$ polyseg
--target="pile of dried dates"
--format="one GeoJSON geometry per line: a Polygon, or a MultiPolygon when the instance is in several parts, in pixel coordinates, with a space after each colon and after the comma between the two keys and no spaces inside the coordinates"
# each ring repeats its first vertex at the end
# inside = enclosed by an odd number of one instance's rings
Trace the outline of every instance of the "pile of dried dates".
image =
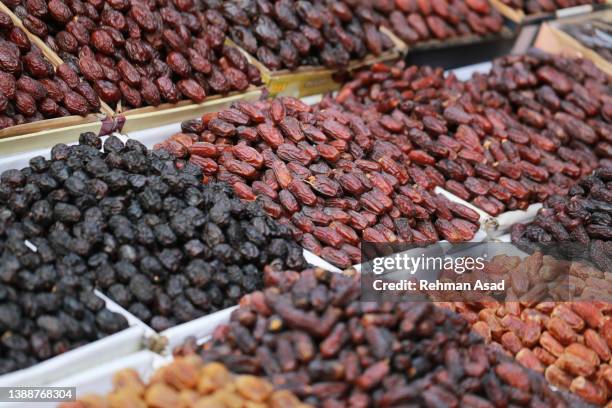
{"type": "MultiPolygon", "coordinates": [[[[436,0],[432,1],[402,0],[370,0],[380,24],[391,29],[400,39],[409,44],[418,44],[436,40],[441,41],[473,35],[480,36],[493,35],[499,33],[503,27],[503,16],[486,0],[436,0]]],[[[353,0],[352,3],[362,3],[357,0],[353,0]]]]}
{"type": "Polygon", "coordinates": [[[284,97],[268,101],[236,102],[228,109],[182,123],[183,132],[156,146],[201,168],[205,175],[204,183],[214,180],[227,182],[234,187],[237,196],[247,200],[259,199],[267,213],[293,230],[295,238],[307,249],[333,264],[344,268],[361,261],[360,245],[361,241],[428,243],[444,239],[454,242],[471,240],[479,227],[479,214],[467,207],[451,202],[429,190],[437,183],[443,184],[444,177],[433,167],[423,169],[410,163],[391,138],[382,137],[373,127],[389,126],[395,129],[406,125],[388,114],[368,126],[358,115],[345,111],[340,107],[320,105],[311,107],[294,98],[284,97]]]}
{"type": "Polygon", "coordinates": [[[379,56],[383,51],[393,48],[394,44],[390,38],[379,30],[371,10],[360,3],[351,8],[346,2],[339,0],[297,0],[254,1],[231,0],[224,2],[223,8],[231,23],[229,37],[249,53],[255,57],[270,70],[294,69],[300,66],[317,66],[321,65],[331,68],[339,68],[346,67],[351,59],[363,59],[368,53],[379,56]]]}
{"type": "MultiPolygon", "coordinates": [[[[210,341],[198,351],[204,360],[221,362],[236,373],[263,374],[276,386],[292,391],[305,402],[320,407],[334,406],[385,407],[414,405],[432,407],[486,407],[519,406],[578,407],[586,405],[573,395],[552,391],[542,376],[531,371],[486,345],[463,318],[426,302],[360,302],[360,279],[318,270],[306,270],[299,273],[266,268],[266,280],[276,286],[244,297],[239,308],[233,312],[229,324],[219,326],[210,341]]],[[[196,345],[189,343],[174,352],[180,355],[192,352],[196,345]]]]}
{"type": "Polygon", "coordinates": [[[488,276],[493,274],[505,279],[507,284],[505,303],[482,297],[462,302],[446,302],[445,306],[465,318],[480,335],[494,347],[504,351],[526,367],[544,374],[547,380],[554,386],[572,391],[587,401],[598,406],[607,406],[612,399],[612,368],[609,364],[612,354],[612,326],[610,300],[612,296],[612,276],[582,263],[557,260],[540,252],[535,252],[524,259],[514,256],[499,255],[487,264],[484,273],[488,276]],[[541,289],[550,284],[550,277],[555,275],[561,277],[560,284],[552,290],[560,294],[559,301],[553,301],[554,294],[541,289]],[[567,283],[573,293],[568,293],[567,283]],[[532,294],[541,293],[539,297],[532,294]]]}
{"type": "Polygon", "coordinates": [[[407,67],[402,62],[391,68],[379,63],[368,70],[356,73],[354,79],[346,84],[335,98],[328,97],[323,102],[329,104],[339,103],[363,120],[377,139],[392,140],[403,154],[403,161],[428,172],[431,183],[435,183],[494,216],[508,210],[524,209],[532,203],[541,202],[554,194],[565,194],[577,180],[599,166],[612,166],[612,93],[608,76],[587,60],[565,58],[531,50],[528,54],[508,56],[495,60],[489,74],[475,74],[468,82],[461,82],[452,75],[445,75],[441,69],[407,67]],[[432,174],[443,175],[440,181],[432,174]]]}
{"type": "Polygon", "coordinates": [[[295,395],[285,390],[275,390],[271,383],[262,378],[249,375],[233,375],[224,365],[217,363],[203,364],[202,359],[195,355],[175,359],[169,364],[157,370],[146,384],[135,369],[124,369],[112,375],[113,390],[105,396],[90,394],[82,396],[76,401],[61,404],[58,408],[94,408],[111,407],[166,408],[179,407],[218,408],[225,407],[266,408],[312,408],[308,405],[301,403],[295,395]]]}
{"type": "MultiPolygon", "coordinates": [[[[0,375],[32,366],[40,362],[122,330],[128,327],[128,322],[123,316],[107,309],[103,300],[95,295],[90,281],[81,278],[82,269],[75,268],[78,255],[56,251],[52,242],[43,235],[37,235],[38,226],[29,218],[20,219],[0,198],[0,375]]],[[[34,184],[24,188],[20,199],[40,199],[42,193],[49,191],[34,184]]],[[[2,184],[11,183],[3,173],[2,184]]],[[[48,176],[45,182],[56,183],[54,179],[48,176]]],[[[61,203],[56,211],[61,212],[61,203]]],[[[20,179],[25,180],[26,174],[20,179]]],[[[32,171],[31,177],[36,177],[32,171]]]]}
{"type": "Polygon", "coordinates": [[[24,30],[14,25],[10,17],[6,13],[0,13],[0,129],[50,118],[74,115],[85,115],[91,112],[99,111],[100,101],[89,84],[81,81],[77,78],[69,84],[63,81],[60,72],[56,73],[53,66],[37,47],[31,43],[24,30]]]}
{"type": "Polygon", "coordinates": [[[610,40],[612,35],[612,23],[603,19],[595,19],[583,23],[567,24],[562,25],[561,29],[573,37],[584,46],[596,52],[607,61],[612,62],[612,45],[610,40]]]}
{"type": "MultiPolygon", "coordinates": [[[[65,278],[70,285],[94,286],[137,317],[159,331],[236,304],[243,295],[263,287],[262,267],[270,262],[296,269],[305,266],[302,249],[292,239],[290,230],[268,217],[258,203],[236,199],[230,186],[221,184],[201,185],[202,171],[199,166],[188,163],[176,163],[167,152],[151,152],[134,139],[124,143],[113,135],[103,143],[92,133],[85,133],[77,146],[56,145],[52,150],[50,160],[40,156],[32,158],[29,167],[21,170],[7,170],[0,177],[0,208],[4,209],[0,228],[7,231],[13,226],[21,228],[18,257],[0,260],[0,274],[35,290],[48,284],[42,277],[49,273],[51,282],[65,278]],[[37,249],[26,247],[22,239],[28,239],[37,249]]],[[[47,305],[38,307],[35,302],[33,314],[43,313],[47,305]]],[[[20,323],[12,314],[6,316],[11,325],[20,323]]],[[[8,251],[13,248],[1,241],[8,251]]]]}
{"type": "Polygon", "coordinates": [[[531,0],[499,0],[504,4],[513,8],[522,10],[528,14],[545,13],[549,13],[559,9],[583,5],[598,4],[604,4],[606,0],[531,0]]]}
{"type": "Polygon", "coordinates": [[[158,105],[163,102],[174,103],[184,99],[201,102],[210,94],[226,94],[232,91],[244,91],[251,83],[260,83],[260,72],[236,49],[224,45],[227,30],[233,15],[221,1],[193,2],[171,1],[158,4],[146,1],[100,1],[90,2],[55,0],[6,0],[5,2],[23,22],[26,28],[45,42],[65,63],[58,68],[58,74],[69,86],[74,87],[80,77],[87,81],[102,100],[114,108],[120,103],[124,109],[158,105]]]}
{"type": "Polygon", "coordinates": [[[564,255],[576,258],[584,258],[590,261],[601,270],[608,272],[612,271],[612,168],[603,168],[595,171],[593,175],[587,176],[569,189],[568,195],[556,195],[551,197],[546,201],[533,222],[529,224],[515,224],[512,229],[511,236],[513,242],[524,248],[544,247],[561,248],[564,255]]]}

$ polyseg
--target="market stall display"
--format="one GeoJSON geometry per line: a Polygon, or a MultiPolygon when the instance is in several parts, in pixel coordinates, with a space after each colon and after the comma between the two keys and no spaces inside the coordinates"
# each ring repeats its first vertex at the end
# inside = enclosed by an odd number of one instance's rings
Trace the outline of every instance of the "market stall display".
{"type": "MultiPolygon", "coordinates": [[[[301,248],[289,239],[289,230],[268,218],[258,204],[243,202],[234,197],[230,187],[221,185],[202,186],[200,168],[188,163],[175,163],[167,153],[150,151],[133,139],[124,144],[118,137],[111,136],[103,143],[92,133],[81,135],[81,143],[75,146],[57,145],[52,150],[50,159],[35,156],[27,169],[4,171],[0,177],[0,203],[3,207],[3,229],[10,233],[14,224],[20,233],[4,247],[9,252],[15,244],[24,266],[9,256],[1,266],[8,283],[18,278],[17,272],[22,268],[27,289],[52,288],[54,280],[67,281],[65,285],[90,289],[94,286],[157,331],[162,331],[172,326],[236,304],[242,295],[262,287],[263,279],[260,270],[266,263],[276,263],[284,267],[299,268],[305,265],[301,248]],[[34,250],[23,242],[24,237],[33,243],[34,250]]],[[[23,305],[35,315],[62,305],[54,298],[39,308],[36,303],[23,305]]],[[[22,297],[21,302],[29,302],[31,297],[22,297]]]]}
{"type": "Polygon", "coordinates": [[[541,202],[553,194],[565,194],[576,181],[599,166],[610,166],[612,162],[610,115],[611,106],[608,76],[587,60],[563,58],[532,49],[528,54],[504,57],[494,61],[490,74],[476,74],[467,82],[460,82],[454,76],[426,67],[406,67],[402,62],[391,68],[375,68],[355,74],[355,79],[346,83],[334,99],[353,113],[365,118],[391,115],[409,122],[409,127],[378,126],[373,129],[379,137],[394,140],[407,154],[413,165],[443,177],[445,189],[492,215],[497,215],[510,210],[525,209],[532,203],[541,202]]]}
{"type": "MultiPolygon", "coordinates": [[[[612,240],[612,78],[607,53],[610,10],[602,2],[485,0],[170,0],[0,0],[0,387],[77,387],[76,399],[60,408],[397,407],[612,407],[612,240]],[[502,57],[456,72],[444,70],[469,46],[482,62],[492,60],[491,44],[502,57]],[[532,50],[519,35],[521,25],[564,15],[560,20],[544,24],[532,50]],[[376,286],[371,275],[391,285],[376,286]]],[[[44,408],[57,405],[30,401],[23,405],[44,408]]]]}
{"type": "Polygon", "coordinates": [[[183,123],[183,132],[156,146],[200,167],[205,175],[204,182],[216,180],[230,183],[239,197],[249,200],[259,199],[267,213],[292,228],[295,238],[307,249],[342,269],[361,261],[360,241],[383,242],[433,242],[443,239],[455,242],[470,240],[479,228],[479,215],[474,211],[437,195],[431,191],[437,181],[444,178],[434,169],[431,174],[411,164],[406,150],[398,149],[393,139],[385,137],[385,128],[404,129],[409,125],[400,118],[384,115],[367,124],[357,115],[332,106],[311,107],[294,98],[284,97],[267,101],[235,103],[232,108],[194,120],[183,123]]]}
{"type": "MultiPolygon", "coordinates": [[[[319,407],[337,403],[365,407],[388,407],[411,403],[421,406],[502,406],[510,402],[526,405],[537,402],[547,406],[579,406],[583,404],[577,398],[550,390],[543,378],[487,347],[482,339],[470,332],[468,323],[460,317],[426,302],[399,302],[363,303],[359,301],[360,283],[358,276],[352,277],[312,269],[276,278],[277,286],[245,297],[227,325],[220,326],[212,339],[196,350],[206,362],[218,361],[237,373],[265,375],[273,384],[292,391],[305,402],[319,407]]],[[[175,351],[179,355],[193,353],[194,345],[189,343],[175,351]]]]}
{"type": "MultiPolygon", "coordinates": [[[[41,236],[42,226],[33,220],[40,214],[41,205],[28,217],[21,218],[17,213],[23,214],[24,208],[20,206],[27,202],[40,200],[45,183],[57,183],[50,175],[37,175],[31,170],[28,176],[19,172],[4,172],[0,178],[2,183],[2,194],[0,212],[0,294],[0,329],[2,333],[0,345],[0,373],[4,374],[30,366],[127,328],[128,322],[122,315],[108,311],[103,300],[94,294],[91,282],[81,279],[74,267],[80,259],[78,255],[55,250],[54,241],[41,236]],[[39,178],[39,183],[26,181],[27,177],[39,178]],[[8,208],[7,194],[13,197],[8,208]]],[[[59,220],[69,214],[68,205],[59,202],[54,210],[59,220]]],[[[56,228],[63,228],[60,221],[56,228]]]]}
{"type": "Polygon", "coordinates": [[[371,9],[361,3],[356,5],[340,0],[310,0],[304,1],[280,0],[275,2],[237,1],[226,2],[227,6],[236,10],[237,16],[232,22],[228,42],[241,48],[249,61],[259,68],[264,83],[272,95],[284,95],[303,97],[333,91],[339,87],[342,73],[379,62],[396,60],[406,53],[406,44],[373,20],[371,9]]]}
{"type": "Polygon", "coordinates": [[[609,39],[610,24],[612,24],[612,9],[607,8],[600,11],[584,15],[572,16],[548,22],[541,26],[535,43],[537,47],[550,52],[567,56],[579,56],[589,59],[598,67],[609,75],[612,75],[612,60],[609,50],[610,46],[609,39]]]}
{"type": "Polygon", "coordinates": [[[246,90],[251,83],[257,84],[261,81],[259,71],[247,61],[237,49],[224,45],[228,23],[216,5],[209,7],[203,3],[168,2],[158,5],[141,2],[80,2],[15,0],[3,2],[18,16],[29,31],[44,40],[45,44],[64,61],[63,70],[65,76],[75,81],[80,77],[86,80],[100,98],[114,108],[119,106],[123,110],[145,106],[157,106],[164,102],[175,103],[185,99],[200,103],[209,95],[246,90]]]}
{"type": "Polygon", "coordinates": [[[93,394],[86,395],[73,402],[61,404],[58,408],[78,408],[111,406],[116,407],[135,407],[150,408],[189,406],[205,408],[211,407],[240,406],[268,408],[309,408],[309,405],[301,403],[295,395],[287,391],[277,390],[265,379],[248,375],[233,375],[224,365],[217,363],[204,364],[200,358],[194,355],[178,358],[169,364],[157,370],[148,381],[143,381],[135,370],[124,369],[114,374],[113,379],[114,390],[105,396],[93,394]]]}

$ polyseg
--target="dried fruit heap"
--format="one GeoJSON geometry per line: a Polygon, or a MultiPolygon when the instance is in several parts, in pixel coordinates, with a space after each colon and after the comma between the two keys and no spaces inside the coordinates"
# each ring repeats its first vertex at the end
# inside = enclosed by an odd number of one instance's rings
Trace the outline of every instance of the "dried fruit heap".
{"type": "Polygon", "coordinates": [[[393,140],[379,137],[356,115],[335,108],[311,107],[294,98],[279,98],[271,101],[238,102],[228,109],[183,123],[183,131],[158,146],[200,167],[206,176],[204,182],[216,179],[230,183],[241,198],[253,200],[258,196],[268,214],[291,227],[295,236],[305,248],[342,268],[360,262],[360,242],[427,242],[442,239],[453,241],[470,240],[478,229],[478,213],[426,190],[433,186],[427,173],[411,165],[403,153],[394,145],[393,140]]]}
{"type": "Polygon", "coordinates": [[[587,176],[570,189],[568,195],[556,195],[551,197],[544,203],[544,207],[538,213],[535,220],[529,224],[515,224],[512,229],[511,234],[512,241],[518,245],[530,247],[537,246],[531,244],[549,244],[553,247],[566,243],[574,244],[572,253],[566,254],[574,257],[582,255],[587,257],[600,269],[608,272],[612,271],[612,168],[603,168],[595,171],[593,175],[587,176]],[[585,254],[575,253],[581,249],[585,254]]]}
{"type": "Polygon", "coordinates": [[[143,382],[136,371],[132,369],[124,369],[113,375],[113,391],[104,397],[92,394],[81,397],[75,402],[61,404],[58,408],[127,407],[153,408],[168,407],[186,407],[203,408],[226,407],[291,408],[308,408],[309,406],[301,403],[291,392],[275,390],[269,382],[262,378],[246,375],[235,376],[222,365],[217,363],[204,364],[197,355],[175,359],[172,363],[157,370],[152,376],[148,383],[143,382]]]}
{"type": "Polygon", "coordinates": [[[351,59],[362,59],[368,54],[379,55],[384,51],[394,47],[391,39],[379,31],[370,10],[361,4],[354,8],[339,0],[305,0],[247,1],[232,0],[224,2],[225,13],[232,25],[229,31],[230,38],[271,70],[292,69],[305,65],[316,66],[321,65],[332,68],[346,67],[351,59]]]}
{"type": "Polygon", "coordinates": [[[381,24],[389,28],[400,38],[408,44],[416,44],[423,43],[433,40],[445,40],[472,35],[482,36],[496,34],[503,29],[503,16],[486,0],[370,0],[376,12],[376,17],[381,24]]]}
{"type": "MultiPolygon", "coordinates": [[[[0,199],[0,375],[31,366],[55,356],[127,328],[128,324],[123,316],[106,309],[104,301],[95,295],[91,283],[80,278],[81,269],[76,268],[78,255],[54,251],[52,240],[48,240],[39,232],[42,228],[29,218],[21,219],[0,199]]],[[[17,201],[40,200],[42,194],[48,191],[43,185],[56,182],[48,175],[41,185],[31,184],[23,189],[17,201]]],[[[3,174],[1,180],[3,186],[7,183],[12,186],[26,177],[25,173],[19,176],[3,174]]],[[[62,204],[56,209],[61,212],[62,204]]]]}
{"type": "Polygon", "coordinates": [[[99,111],[100,101],[88,84],[77,79],[69,86],[57,76],[52,65],[36,46],[31,43],[26,34],[21,28],[15,26],[8,15],[0,12],[0,129],[50,118],[73,115],[86,115],[87,113],[99,111]]]}
{"type": "MultiPolygon", "coordinates": [[[[583,406],[578,400],[552,391],[543,378],[488,348],[481,339],[470,331],[466,321],[428,303],[363,303],[359,301],[360,287],[359,278],[352,278],[319,270],[307,270],[300,273],[280,272],[267,269],[268,278],[279,286],[244,297],[240,308],[233,313],[229,324],[218,327],[211,341],[204,345],[200,352],[205,361],[219,361],[236,373],[265,374],[274,385],[290,390],[307,402],[317,406],[385,407],[413,404],[417,406],[501,407],[510,404],[521,406],[583,406]]],[[[180,353],[190,350],[193,346],[188,344],[180,353]]]]}
{"type": "Polygon", "coordinates": [[[490,301],[446,303],[454,311],[458,312],[472,325],[473,329],[496,347],[505,351],[526,367],[545,374],[546,379],[555,386],[570,390],[589,402],[602,407],[612,401],[612,369],[610,365],[612,342],[612,305],[609,301],[612,296],[612,275],[575,262],[558,261],[537,251],[523,260],[516,257],[498,256],[487,267],[486,275],[498,274],[507,278],[507,302],[501,303],[490,301]],[[548,283],[546,277],[553,275],[569,277],[572,298],[581,299],[574,302],[567,302],[567,287],[560,302],[554,302],[550,296],[543,296],[539,299],[525,294],[537,292],[537,288],[548,283]],[[527,302],[522,300],[528,296],[527,302]]]}
{"type": "Polygon", "coordinates": [[[180,162],[180,169],[166,152],[151,152],[138,142],[129,139],[125,144],[112,135],[104,143],[104,154],[99,150],[100,141],[93,133],[84,133],[78,146],[57,145],[52,149],[50,161],[40,156],[32,159],[27,169],[5,171],[0,177],[0,204],[9,210],[10,221],[22,223],[27,238],[40,248],[49,248],[47,258],[27,251],[28,271],[58,268],[57,263],[66,262],[71,279],[93,283],[103,292],[156,330],[161,330],[236,304],[243,295],[263,286],[262,266],[270,262],[293,268],[304,267],[302,249],[290,239],[290,231],[269,218],[257,203],[247,203],[234,197],[230,187],[219,184],[202,186],[200,167],[180,162]]]}
{"type": "Polygon", "coordinates": [[[174,103],[184,99],[202,102],[207,95],[243,91],[252,83],[260,83],[259,71],[250,65],[238,50],[224,45],[228,23],[223,15],[222,1],[193,2],[187,1],[156,2],[119,0],[87,2],[56,0],[11,0],[5,1],[22,20],[25,27],[40,38],[63,59],[64,64],[58,68],[59,75],[72,89],[80,76],[88,81],[102,100],[114,107],[120,102],[123,108],[135,108],[141,106],[156,106],[164,102],[174,103]]]}
{"type": "Polygon", "coordinates": [[[391,68],[380,65],[356,74],[354,79],[346,84],[335,99],[353,113],[362,117],[377,138],[392,139],[413,163],[434,174],[443,174],[442,183],[432,176],[431,181],[493,215],[509,210],[526,208],[530,203],[541,202],[553,194],[565,194],[580,177],[589,174],[596,166],[612,166],[612,93],[608,76],[598,69],[589,60],[563,58],[532,50],[527,54],[496,59],[489,74],[476,74],[467,82],[458,81],[453,75],[447,76],[439,69],[407,67],[402,62],[391,68]]]}
{"type": "Polygon", "coordinates": [[[548,13],[553,12],[558,9],[590,4],[601,4],[605,3],[605,0],[535,0],[501,0],[502,3],[514,8],[521,9],[528,14],[543,13],[548,13]]]}

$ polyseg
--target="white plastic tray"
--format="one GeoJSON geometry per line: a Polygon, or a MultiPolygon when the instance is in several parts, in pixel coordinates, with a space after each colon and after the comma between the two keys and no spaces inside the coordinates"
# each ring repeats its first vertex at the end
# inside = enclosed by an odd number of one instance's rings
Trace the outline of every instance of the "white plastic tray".
{"type": "Polygon", "coordinates": [[[39,363],[34,366],[0,376],[0,386],[39,386],[46,385],[58,379],[105,362],[112,359],[128,355],[142,349],[145,336],[145,331],[142,323],[114,302],[96,291],[96,295],[102,298],[105,302],[106,308],[112,311],[123,315],[128,321],[129,327],[122,331],[39,363]]]}
{"type": "Polygon", "coordinates": [[[486,232],[489,237],[494,238],[498,237],[509,232],[513,225],[519,223],[528,223],[532,222],[543,205],[540,203],[530,205],[526,210],[518,210],[506,212],[501,214],[496,217],[491,217],[485,221],[484,226],[486,232]]]}
{"type": "Polygon", "coordinates": [[[469,80],[474,73],[487,73],[491,70],[492,64],[491,62],[485,62],[458,68],[447,71],[452,72],[458,79],[462,81],[469,80]]]}
{"type": "Polygon", "coordinates": [[[510,231],[511,227],[515,224],[520,223],[528,223],[534,220],[538,212],[542,207],[541,203],[532,204],[525,210],[517,210],[505,212],[497,216],[493,216],[487,213],[470,203],[465,201],[451,193],[437,186],[435,192],[444,195],[450,200],[460,203],[470,208],[479,213],[480,217],[481,228],[491,240],[510,231]]]}
{"type": "MultiPolygon", "coordinates": [[[[174,348],[180,345],[189,337],[194,336],[199,340],[212,334],[215,328],[220,324],[228,321],[232,311],[239,306],[234,306],[188,322],[176,326],[159,333],[159,336],[163,337],[167,342],[164,354],[171,353],[174,348]]],[[[319,267],[328,270],[332,272],[341,273],[340,269],[330,264],[314,254],[304,249],[304,256],[309,264],[315,267],[319,267]]]]}
{"type": "Polygon", "coordinates": [[[194,337],[197,339],[201,339],[210,336],[218,325],[229,322],[231,313],[239,306],[234,306],[194,320],[190,322],[179,325],[161,332],[160,335],[165,337],[167,340],[167,346],[166,353],[171,354],[174,348],[181,345],[189,337],[194,337]]]}
{"type": "MultiPolygon", "coordinates": [[[[80,372],[49,384],[52,387],[76,387],[77,399],[91,393],[102,395],[109,393],[112,389],[112,378],[115,373],[123,369],[131,368],[137,371],[143,380],[147,379],[153,374],[154,370],[165,363],[165,359],[154,353],[145,350],[123,357],[112,360],[93,368],[86,369],[80,372]]],[[[57,407],[58,403],[0,403],[0,407],[23,408],[48,408],[57,407]]]]}
{"type": "Polygon", "coordinates": [[[130,326],[135,326],[140,327],[143,331],[144,335],[147,337],[155,336],[157,333],[149,326],[143,322],[131,313],[118,304],[108,297],[102,292],[96,289],[94,291],[97,296],[103,299],[106,303],[107,308],[112,311],[123,315],[127,319],[130,326]]]}
{"type": "Polygon", "coordinates": [[[142,348],[143,331],[140,327],[132,326],[120,332],[52,358],[29,368],[10,373],[0,377],[0,387],[19,386],[44,386],[65,377],[85,370],[111,360],[131,354],[142,348]]]}

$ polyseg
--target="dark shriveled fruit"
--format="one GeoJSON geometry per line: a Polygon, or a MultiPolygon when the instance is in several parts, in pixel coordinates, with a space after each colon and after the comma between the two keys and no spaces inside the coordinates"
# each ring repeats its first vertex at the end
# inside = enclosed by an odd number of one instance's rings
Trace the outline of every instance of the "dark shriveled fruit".
{"type": "MultiPolygon", "coordinates": [[[[201,184],[205,172],[197,160],[176,160],[166,152],[149,150],[137,141],[129,140],[125,143],[113,135],[103,142],[94,133],[84,133],[75,146],[57,145],[52,148],[50,158],[36,157],[23,170],[8,170],[0,174],[0,328],[0,372],[4,373],[23,368],[123,329],[128,325],[124,318],[104,309],[104,302],[92,293],[97,288],[158,331],[236,304],[242,296],[263,287],[262,269],[265,264],[275,264],[282,268],[303,268],[305,264],[301,248],[291,240],[289,228],[267,217],[259,202],[243,193],[251,202],[240,201],[230,186],[219,183],[201,184]]],[[[189,139],[184,133],[173,145],[178,152],[189,139]]]]}
{"type": "Polygon", "coordinates": [[[483,339],[470,331],[470,326],[462,317],[427,302],[360,302],[360,279],[358,274],[350,277],[321,270],[283,271],[269,267],[265,269],[266,280],[273,286],[246,296],[238,309],[232,313],[229,323],[219,326],[207,343],[199,347],[193,339],[175,350],[175,355],[189,355],[196,352],[207,362],[220,362],[238,373],[266,376],[273,384],[281,385],[314,406],[355,405],[366,407],[389,407],[410,404],[433,407],[504,406],[508,401],[520,399],[520,403],[580,407],[589,405],[574,396],[551,390],[542,375],[533,372],[484,343],[483,339]]]}
{"type": "MultiPolygon", "coordinates": [[[[186,149],[177,147],[175,143],[185,136],[178,134],[157,146],[181,157],[189,151],[191,161],[198,163],[209,177],[204,182],[213,179],[230,182],[244,199],[252,199],[251,193],[259,196],[268,214],[290,227],[294,236],[302,245],[335,265],[347,267],[360,261],[359,247],[362,241],[394,242],[399,240],[408,242],[417,241],[411,230],[416,227],[416,219],[427,220],[436,232],[455,241],[470,240],[478,228],[478,215],[459,204],[450,211],[447,201],[430,191],[435,185],[429,181],[431,174],[409,165],[410,159],[403,160],[402,151],[391,143],[377,139],[375,123],[365,124],[359,116],[338,106],[326,103],[312,108],[293,98],[284,97],[268,101],[240,102],[223,111],[206,115],[201,119],[184,123],[184,129],[193,128],[197,142],[185,144],[186,149]],[[429,190],[411,187],[414,178],[420,180],[415,184],[428,185],[429,190]],[[461,219],[465,222],[460,229],[452,224],[452,219],[461,219]],[[438,217],[444,217],[447,222],[435,222],[438,217]]],[[[390,117],[384,122],[389,128],[398,127],[390,117]]]]}

